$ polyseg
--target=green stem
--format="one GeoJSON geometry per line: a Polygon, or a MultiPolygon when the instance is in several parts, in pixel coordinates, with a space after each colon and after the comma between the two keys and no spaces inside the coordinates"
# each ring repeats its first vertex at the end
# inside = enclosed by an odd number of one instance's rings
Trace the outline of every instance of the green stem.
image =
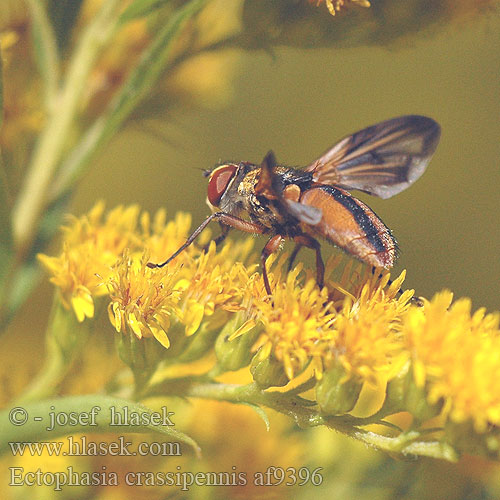
{"type": "Polygon", "coordinates": [[[57,391],[58,387],[70,368],[76,355],[84,344],[87,334],[87,325],[77,322],[73,312],[64,309],[56,293],[46,334],[46,349],[44,362],[37,376],[15,403],[24,403],[40,400],[54,395],[57,391]]]}
{"type": "Polygon", "coordinates": [[[51,113],[55,104],[60,74],[59,76],[60,66],[57,45],[54,33],[43,3],[38,0],[27,0],[28,6],[31,12],[33,30],[35,41],[35,49],[38,54],[38,60],[40,71],[44,80],[45,108],[51,113]]]}
{"type": "Polygon", "coordinates": [[[206,4],[208,0],[192,0],[186,3],[173,14],[148,48],[143,54],[139,62],[113,99],[106,113],[97,118],[85,132],[78,143],[64,161],[58,174],[48,194],[49,199],[55,200],[72,185],[101,146],[111,137],[148,93],[166,69],[177,35],[189,19],[194,15],[206,4]]]}
{"type": "Polygon", "coordinates": [[[58,165],[65,148],[68,134],[76,118],[83,94],[87,85],[88,77],[95,61],[115,31],[118,19],[118,10],[121,5],[120,0],[107,0],[102,6],[100,11],[82,35],[78,46],[70,64],[65,82],[57,99],[57,104],[54,108],[35,148],[30,166],[13,212],[13,231],[14,239],[19,254],[23,255],[29,250],[37,229],[37,223],[47,203],[47,194],[58,165]]]}
{"type": "Polygon", "coordinates": [[[348,415],[332,416],[321,415],[314,407],[305,407],[301,405],[299,400],[286,393],[271,392],[260,389],[256,383],[245,385],[235,385],[215,383],[201,383],[192,377],[166,381],[155,387],[150,388],[150,392],[146,396],[157,396],[161,394],[177,394],[186,397],[193,397],[238,403],[245,403],[258,406],[265,406],[293,418],[298,425],[303,428],[325,425],[328,427],[383,451],[405,455],[426,456],[454,461],[458,458],[454,449],[450,446],[437,441],[422,441],[422,433],[414,430],[401,433],[395,437],[385,436],[359,428],[358,425],[373,423],[365,419],[357,419],[348,415]]]}

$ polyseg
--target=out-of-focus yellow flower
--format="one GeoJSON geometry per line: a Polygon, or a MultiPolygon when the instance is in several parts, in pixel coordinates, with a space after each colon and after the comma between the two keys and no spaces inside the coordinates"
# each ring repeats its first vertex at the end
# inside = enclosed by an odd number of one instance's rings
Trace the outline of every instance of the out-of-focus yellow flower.
{"type": "Polygon", "coordinates": [[[50,281],[59,288],[63,305],[67,308],[72,308],[81,323],[86,317],[94,317],[94,299],[108,293],[103,283],[109,276],[113,266],[120,257],[125,248],[137,248],[140,244],[140,239],[135,232],[139,210],[137,206],[126,207],[118,207],[108,213],[103,221],[104,203],[98,202],[88,214],[79,218],[71,217],[68,225],[63,228],[63,251],[58,257],[52,257],[41,254],[37,257],[52,276],[50,281]]]}
{"type": "Polygon", "coordinates": [[[5,153],[12,154],[16,153],[15,159],[9,158],[14,164],[24,164],[34,136],[43,126],[45,117],[41,102],[41,84],[37,74],[33,72],[32,50],[31,50],[26,6],[21,2],[0,2],[0,47],[2,56],[3,84],[3,120],[0,132],[0,145],[5,153]]]}
{"type": "Polygon", "coordinates": [[[26,4],[24,0],[3,0],[0,4],[0,31],[4,30],[7,27],[17,26],[24,24],[28,21],[28,13],[26,4]]]}
{"type": "Polygon", "coordinates": [[[447,290],[438,294],[422,308],[411,308],[405,318],[403,330],[412,362],[415,383],[422,388],[425,384],[430,404],[444,400],[443,414],[453,422],[460,423],[467,421],[472,421],[477,432],[485,432],[489,424],[500,425],[500,342],[499,313],[485,314],[483,307],[471,315],[471,299],[460,299],[452,304],[452,293],[447,290]]]}
{"type": "MultiPolygon", "coordinates": [[[[363,7],[370,7],[370,2],[367,0],[324,0],[324,4],[325,3],[330,13],[333,15],[344,7],[345,7],[346,3],[353,3],[363,7]]],[[[323,1],[323,0],[307,0],[311,3],[316,3],[316,5],[320,5],[323,1]]]]}
{"type": "MultiPolygon", "coordinates": [[[[203,459],[198,466],[201,470],[210,471],[214,469],[214,457],[216,457],[216,470],[235,474],[236,480],[224,486],[224,495],[228,498],[290,498],[290,494],[297,490],[291,486],[292,482],[287,486],[285,480],[278,485],[279,474],[291,468],[297,470],[304,465],[305,443],[301,434],[291,432],[293,427],[287,418],[273,412],[270,416],[270,431],[266,432],[265,424],[259,416],[247,407],[212,401],[197,401],[193,406],[189,420],[186,418],[190,432],[204,450],[203,459]],[[276,474],[266,481],[266,473],[269,469],[276,470],[276,474]]],[[[215,490],[215,497],[219,496],[219,490],[215,490]]]]}
{"type": "Polygon", "coordinates": [[[85,100],[88,104],[90,114],[100,114],[108,104],[113,95],[121,86],[143,51],[150,42],[151,38],[146,19],[144,18],[129,22],[120,30],[102,56],[90,75],[86,91],[85,100]]]}
{"type": "Polygon", "coordinates": [[[165,82],[165,89],[168,95],[191,101],[198,105],[211,109],[218,109],[232,100],[234,95],[233,81],[238,70],[241,57],[239,53],[232,51],[219,52],[205,53],[189,58],[178,67],[165,82]]]}

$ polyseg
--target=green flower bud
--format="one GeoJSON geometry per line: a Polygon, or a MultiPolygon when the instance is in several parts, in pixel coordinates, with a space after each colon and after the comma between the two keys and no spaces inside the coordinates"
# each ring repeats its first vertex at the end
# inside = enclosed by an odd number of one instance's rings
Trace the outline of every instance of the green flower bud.
{"type": "Polygon", "coordinates": [[[363,384],[352,378],[347,378],[345,370],[339,363],[330,368],[324,373],[322,379],[316,384],[316,399],[321,410],[324,414],[334,415],[343,414],[348,412],[353,409],[358,399],[363,384]]]}
{"type": "Polygon", "coordinates": [[[134,376],[137,391],[141,390],[155,372],[159,363],[164,357],[166,349],[154,338],[143,338],[139,339],[133,332],[123,334],[117,334],[115,343],[120,357],[124,363],[130,367],[134,376]]]}
{"type": "Polygon", "coordinates": [[[196,332],[189,337],[184,337],[185,341],[183,352],[178,357],[179,361],[184,363],[194,361],[204,356],[209,350],[213,348],[215,340],[219,334],[221,326],[220,323],[220,319],[224,320],[227,315],[227,311],[216,311],[214,315],[203,321],[196,332]]]}
{"type": "Polygon", "coordinates": [[[289,382],[285,372],[283,365],[274,358],[272,354],[268,357],[264,359],[260,359],[258,352],[253,358],[251,362],[250,370],[255,381],[263,389],[270,387],[279,387],[284,386],[289,382]]]}
{"type": "Polygon", "coordinates": [[[261,328],[245,321],[246,312],[237,312],[234,316],[224,327],[217,338],[215,345],[215,352],[220,367],[226,371],[235,371],[245,366],[249,365],[252,357],[251,349],[261,328]],[[248,328],[246,332],[232,339],[232,335],[240,328],[248,328]]]}
{"type": "Polygon", "coordinates": [[[386,399],[383,407],[386,413],[394,413],[402,411],[407,411],[416,419],[422,422],[434,417],[440,413],[442,406],[442,402],[430,405],[427,400],[425,387],[420,387],[415,383],[411,366],[407,366],[400,374],[388,383],[386,391],[386,399]]]}

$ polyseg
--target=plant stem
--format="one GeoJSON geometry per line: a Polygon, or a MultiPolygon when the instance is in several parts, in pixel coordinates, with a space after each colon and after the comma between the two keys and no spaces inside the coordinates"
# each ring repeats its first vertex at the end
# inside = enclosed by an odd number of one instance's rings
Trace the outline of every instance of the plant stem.
{"type": "Polygon", "coordinates": [[[22,256],[29,250],[35,235],[38,221],[47,203],[47,194],[54,175],[66,146],[67,137],[78,113],[78,109],[87,84],[88,76],[96,59],[115,31],[118,18],[118,9],[122,3],[118,0],[107,0],[102,6],[100,11],[81,36],[79,44],[71,61],[64,84],[57,98],[57,102],[48,118],[47,124],[44,129],[35,148],[30,166],[13,212],[13,234],[18,254],[22,256]]]}

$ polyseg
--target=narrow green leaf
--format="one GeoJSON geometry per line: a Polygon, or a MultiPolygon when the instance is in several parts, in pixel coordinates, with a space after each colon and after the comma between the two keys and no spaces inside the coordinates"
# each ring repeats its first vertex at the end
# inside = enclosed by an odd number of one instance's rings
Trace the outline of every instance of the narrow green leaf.
{"type": "Polygon", "coordinates": [[[241,404],[249,407],[253,409],[257,414],[264,422],[266,426],[266,431],[268,431],[269,433],[270,427],[270,422],[268,417],[266,413],[263,409],[263,408],[255,404],[246,402],[243,402],[239,404],[241,404]]]}
{"type": "Polygon", "coordinates": [[[181,442],[190,446],[199,458],[201,454],[200,447],[191,437],[175,429],[176,420],[175,415],[169,415],[166,407],[165,412],[155,412],[143,405],[116,397],[95,394],[87,395],[63,397],[26,404],[8,408],[0,412],[0,453],[11,450],[9,443],[36,442],[51,440],[70,434],[85,433],[99,434],[112,432],[117,433],[157,433],[175,442],[181,442]],[[76,419],[63,425],[52,425],[51,415],[59,414],[63,417],[71,415],[76,419]],[[27,422],[19,424],[25,416],[27,422]],[[125,414],[129,415],[128,420],[124,420],[125,414]],[[158,420],[163,419],[162,423],[158,424],[158,420]],[[117,416],[121,414],[121,421],[117,416]]]}
{"type": "Polygon", "coordinates": [[[44,82],[44,90],[46,107],[49,111],[54,102],[59,81],[59,73],[60,69],[59,58],[56,40],[52,26],[45,9],[45,4],[39,0],[28,0],[28,5],[31,13],[33,37],[36,60],[44,82]]]}
{"type": "Polygon", "coordinates": [[[119,22],[121,23],[125,23],[131,20],[139,17],[143,17],[159,9],[168,3],[171,0],[136,0],[130,4],[121,15],[119,22]]]}
{"type": "Polygon", "coordinates": [[[84,135],[61,166],[59,175],[53,184],[50,195],[51,199],[55,199],[63,192],[69,188],[83,171],[99,148],[119,129],[125,120],[151,90],[164,71],[168,63],[173,43],[187,21],[192,17],[206,4],[208,0],[192,0],[174,12],[166,24],[145,52],[129,77],[111,103],[107,113],[96,120],[84,135]]]}

